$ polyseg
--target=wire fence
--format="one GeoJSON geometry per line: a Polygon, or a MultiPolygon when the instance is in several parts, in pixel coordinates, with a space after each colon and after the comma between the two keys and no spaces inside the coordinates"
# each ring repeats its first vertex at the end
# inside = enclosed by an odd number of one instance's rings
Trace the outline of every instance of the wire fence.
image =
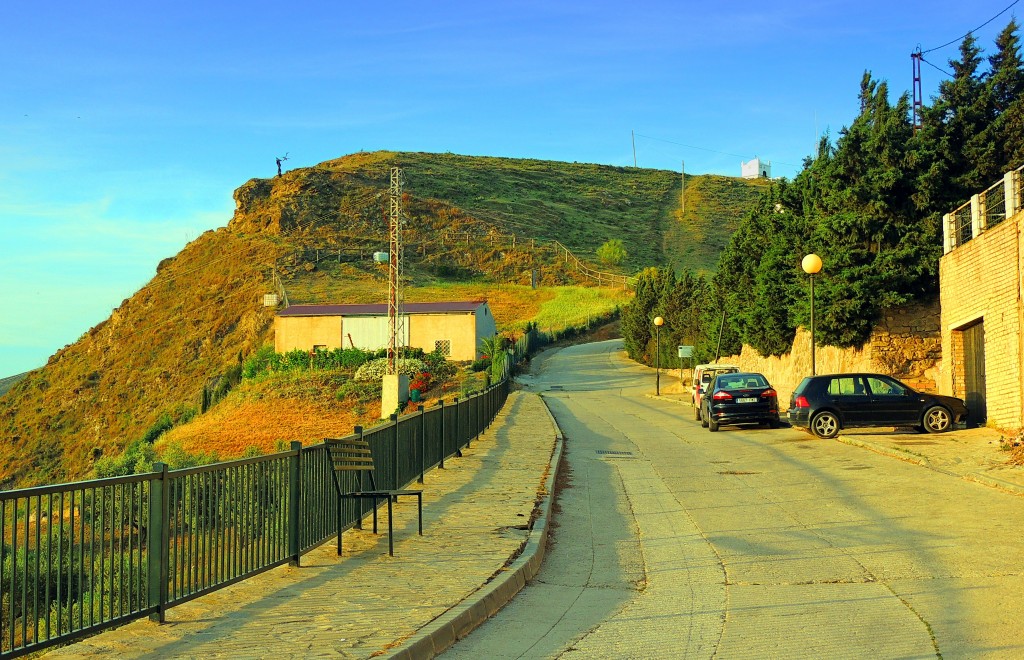
{"type": "MultiPolygon", "coordinates": [[[[524,240],[513,233],[505,233],[491,227],[483,227],[478,231],[442,230],[428,240],[420,241],[406,241],[403,248],[406,254],[425,256],[434,242],[443,246],[465,245],[470,248],[473,244],[512,251],[526,249],[533,251],[539,249],[552,251],[574,267],[575,271],[582,275],[586,283],[598,286],[620,286],[624,289],[635,286],[636,276],[630,276],[598,270],[590,266],[559,241],[554,239],[548,240],[532,238],[524,240]]],[[[360,247],[340,247],[327,244],[307,245],[294,252],[292,259],[318,265],[322,261],[336,261],[341,264],[369,260],[373,248],[372,239],[363,237],[358,240],[365,244],[360,247]]],[[[276,264],[275,271],[280,268],[282,264],[276,264]]]]}

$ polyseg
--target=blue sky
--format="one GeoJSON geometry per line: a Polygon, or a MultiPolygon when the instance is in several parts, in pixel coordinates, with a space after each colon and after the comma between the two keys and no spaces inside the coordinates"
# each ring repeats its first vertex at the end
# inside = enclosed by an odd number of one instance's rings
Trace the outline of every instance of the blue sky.
{"type": "MultiPolygon", "coordinates": [[[[906,2],[621,2],[263,2],[54,1],[46,3],[9,3],[0,26],[0,284],[5,299],[0,320],[0,377],[41,366],[52,352],[75,340],[154,276],[157,263],[206,230],[225,225],[233,213],[232,191],[248,179],[275,174],[275,157],[289,153],[285,167],[307,166],[359,150],[426,151],[632,165],[631,131],[635,131],[638,165],[698,173],[739,174],[740,161],[758,156],[773,162],[773,175],[792,176],[822,131],[836,132],[856,116],[858,83],[866,68],[897,92],[911,89],[911,50],[943,44],[984,23],[1013,0],[906,2]]],[[[1008,12],[975,34],[987,53],[1012,14],[1008,12]]],[[[924,67],[925,98],[932,96],[942,74],[924,67]]],[[[940,66],[957,54],[955,45],[927,56],[940,66]]]]}

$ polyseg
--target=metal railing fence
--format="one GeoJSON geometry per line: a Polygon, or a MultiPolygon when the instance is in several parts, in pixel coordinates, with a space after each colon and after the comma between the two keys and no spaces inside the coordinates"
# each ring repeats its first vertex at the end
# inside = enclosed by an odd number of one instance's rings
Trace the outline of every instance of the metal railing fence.
{"type": "MultiPolygon", "coordinates": [[[[0,658],[12,658],[91,634],[146,615],[162,622],[166,609],[288,562],[297,566],[302,555],[335,537],[338,504],[324,444],[306,447],[295,441],[287,452],[173,471],[161,463],[150,473],[0,492],[0,658]]],[[[509,395],[509,370],[545,339],[533,330],[512,346],[502,379],[477,394],[392,419],[370,430],[356,429],[371,445],[379,488],[402,488],[462,451],[489,426],[509,395]]],[[[349,499],[339,512],[345,530],[372,511],[370,502],[349,499]]]]}
{"type": "Polygon", "coordinates": [[[973,196],[971,200],[944,216],[944,254],[964,244],[1019,212],[1024,208],[1024,189],[1022,185],[1024,165],[1003,175],[1003,179],[995,183],[984,191],[973,196]]]}

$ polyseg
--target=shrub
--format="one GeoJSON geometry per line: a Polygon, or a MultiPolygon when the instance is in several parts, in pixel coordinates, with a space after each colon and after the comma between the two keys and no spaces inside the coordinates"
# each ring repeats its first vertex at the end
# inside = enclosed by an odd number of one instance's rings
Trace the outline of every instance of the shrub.
{"type": "MultiPolygon", "coordinates": [[[[389,361],[385,358],[372,360],[364,364],[355,372],[354,380],[361,382],[376,381],[381,380],[387,371],[389,361]]],[[[421,373],[426,370],[426,365],[422,360],[411,358],[406,358],[397,360],[397,369],[399,373],[413,377],[421,373]]]]}
{"type": "Polygon", "coordinates": [[[506,351],[501,351],[493,356],[488,372],[490,375],[490,379],[493,383],[499,381],[505,374],[506,366],[508,355],[506,351]]]}
{"type": "Polygon", "coordinates": [[[268,345],[261,348],[254,354],[244,361],[243,366],[243,376],[248,379],[254,378],[256,376],[269,370],[271,362],[277,355],[273,347],[268,345]]]}
{"type": "Polygon", "coordinates": [[[423,372],[411,380],[409,387],[410,390],[417,390],[422,393],[429,389],[431,373],[423,372]]]}
{"type": "Polygon", "coordinates": [[[163,433],[172,428],[174,424],[172,418],[168,413],[163,412],[154,424],[146,431],[142,437],[142,442],[152,445],[163,433]]]}
{"type": "Polygon", "coordinates": [[[376,382],[358,382],[355,380],[349,380],[342,384],[335,392],[335,398],[340,401],[343,400],[354,400],[359,403],[369,403],[380,398],[380,384],[376,382]]]}
{"type": "Polygon", "coordinates": [[[628,256],[621,239],[610,239],[597,249],[596,255],[601,262],[607,265],[614,266],[620,265],[628,256]]]}
{"type": "Polygon", "coordinates": [[[423,360],[427,366],[427,370],[436,383],[442,384],[450,380],[458,372],[458,368],[454,364],[447,360],[443,353],[438,350],[432,352],[424,355],[423,360]]]}
{"type": "Polygon", "coordinates": [[[334,369],[356,369],[373,358],[373,353],[356,348],[343,349],[339,348],[331,351],[316,351],[313,357],[313,368],[321,370],[334,369]]]}
{"type": "Polygon", "coordinates": [[[485,357],[480,359],[475,360],[471,363],[470,368],[473,372],[480,372],[485,370],[489,368],[491,364],[491,357],[485,357]]]}

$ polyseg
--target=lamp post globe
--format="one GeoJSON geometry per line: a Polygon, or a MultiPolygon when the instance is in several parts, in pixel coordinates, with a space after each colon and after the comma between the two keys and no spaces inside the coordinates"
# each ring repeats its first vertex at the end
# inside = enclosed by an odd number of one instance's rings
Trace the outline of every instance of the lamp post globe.
{"type": "Polygon", "coordinates": [[[656,328],[656,396],[660,396],[660,328],[664,323],[663,317],[657,316],[653,321],[656,328]]]}
{"type": "Polygon", "coordinates": [[[807,255],[802,259],[801,266],[805,273],[813,276],[821,271],[822,265],[822,259],[816,254],[812,253],[807,255]]]}
{"type": "Polygon", "coordinates": [[[814,277],[822,270],[822,259],[816,254],[812,253],[807,255],[802,259],[801,266],[805,273],[809,275],[810,324],[811,348],[812,376],[816,374],[815,335],[814,312],[814,277]]]}

